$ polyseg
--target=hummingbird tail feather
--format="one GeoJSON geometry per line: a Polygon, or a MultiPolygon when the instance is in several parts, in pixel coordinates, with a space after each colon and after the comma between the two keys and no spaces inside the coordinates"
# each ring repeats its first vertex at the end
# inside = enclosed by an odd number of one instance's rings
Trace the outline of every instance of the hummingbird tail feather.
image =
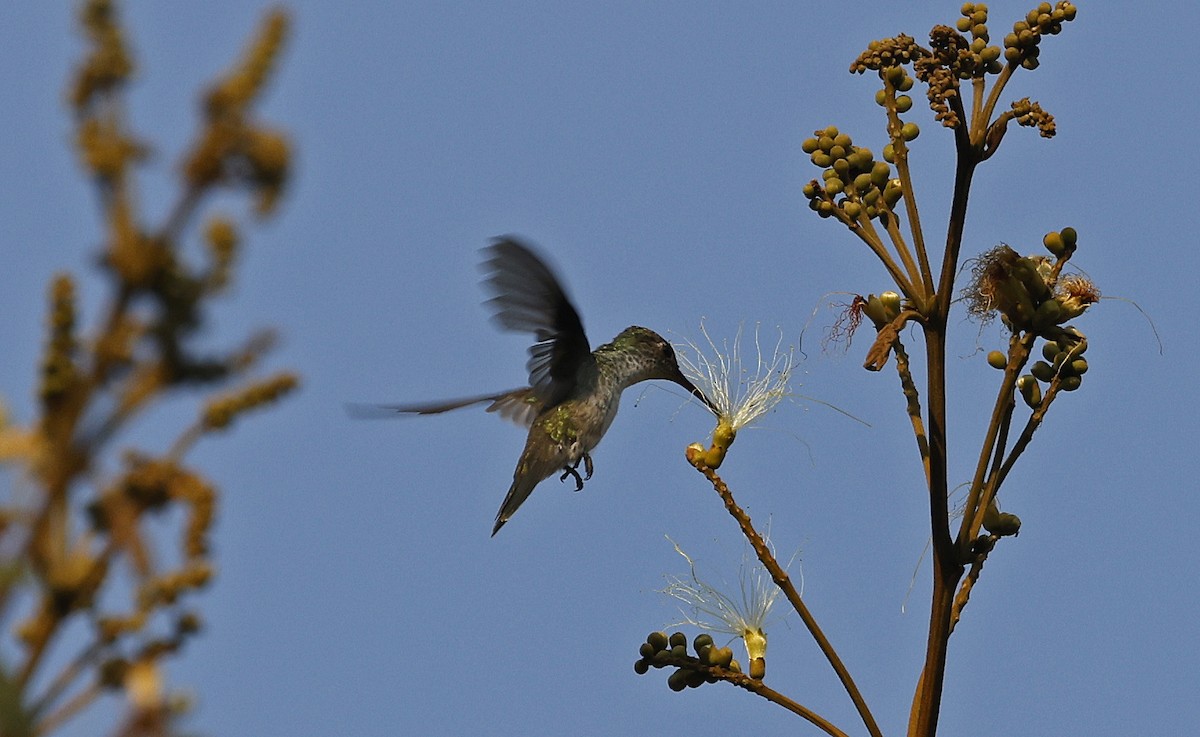
{"type": "Polygon", "coordinates": [[[545,477],[531,474],[523,474],[518,470],[514,477],[513,482],[496,516],[492,536],[496,534],[499,530],[513,515],[529,496],[538,483],[545,477]]]}

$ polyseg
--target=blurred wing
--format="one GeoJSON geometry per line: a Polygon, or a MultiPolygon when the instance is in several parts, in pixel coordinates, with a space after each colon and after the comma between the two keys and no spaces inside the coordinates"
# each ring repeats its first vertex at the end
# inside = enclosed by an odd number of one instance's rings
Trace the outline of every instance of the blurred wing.
{"type": "Polygon", "coordinates": [[[530,248],[509,237],[497,238],[485,251],[488,255],[483,265],[488,274],[485,283],[494,296],[487,302],[495,311],[493,320],[503,329],[534,334],[538,342],[530,347],[527,366],[532,390],[545,406],[553,406],[564,400],[574,388],[581,368],[594,361],[580,318],[553,272],[530,248]]]}
{"type": "Polygon", "coordinates": [[[358,419],[373,419],[393,417],[409,414],[424,415],[437,414],[485,402],[491,402],[486,411],[496,413],[503,418],[529,428],[543,405],[530,388],[526,387],[498,394],[485,395],[431,403],[371,405],[363,404],[346,404],[346,411],[352,417],[358,419]]]}

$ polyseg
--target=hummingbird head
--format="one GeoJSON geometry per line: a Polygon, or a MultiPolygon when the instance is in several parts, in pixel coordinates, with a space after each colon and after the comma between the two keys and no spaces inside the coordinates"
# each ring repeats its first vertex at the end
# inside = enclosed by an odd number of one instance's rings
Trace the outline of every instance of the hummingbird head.
{"type": "Polygon", "coordinates": [[[678,384],[698,399],[710,410],[717,411],[712,403],[680,370],[674,350],[671,344],[654,331],[640,326],[631,326],[624,330],[609,344],[615,352],[626,356],[631,374],[627,385],[647,380],[666,380],[678,384]]]}

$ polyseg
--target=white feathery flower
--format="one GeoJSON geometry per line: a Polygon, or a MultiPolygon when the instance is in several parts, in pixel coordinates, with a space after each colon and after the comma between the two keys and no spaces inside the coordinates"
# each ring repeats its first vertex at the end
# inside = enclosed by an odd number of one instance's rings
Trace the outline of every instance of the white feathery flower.
{"type": "Polygon", "coordinates": [[[698,467],[719,468],[739,431],[770,410],[789,393],[788,384],[795,366],[793,347],[783,349],[782,330],[769,359],[765,356],[756,324],[754,339],[756,367],[752,370],[743,365],[741,346],[742,328],[738,329],[731,348],[726,341],[719,348],[701,321],[700,329],[712,353],[711,357],[697,344],[688,340],[678,346],[676,357],[682,373],[711,401],[711,409],[717,416],[718,422],[712,436],[712,445],[706,450],[699,442],[688,446],[688,460],[698,467]]]}
{"type": "Polygon", "coordinates": [[[737,600],[698,577],[694,561],[672,540],[668,537],[677,552],[689,563],[689,576],[666,575],[667,587],[660,592],[684,603],[685,607],[679,607],[684,619],[670,626],[690,625],[705,631],[726,633],[744,640],[751,669],[751,677],[762,678],[767,641],[765,625],[775,603],[782,592],[762,565],[749,551],[744,553],[739,572],[739,590],[737,600]]]}
{"type": "Polygon", "coordinates": [[[682,371],[714,404],[719,421],[728,425],[735,433],[769,411],[790,393],[788,385],[795,367],[793,347],[784,348],[782,331],[769,357],[764,353],[757,324],[754,332],[755,364],[752,370],[744,361],[741,344],[742,328],[738,329],[731,346],[724,340],[718,347],[701,321],[700,330],[707,344],[707,349],[688,339],[677,345],[677,359],[682,371]]]}

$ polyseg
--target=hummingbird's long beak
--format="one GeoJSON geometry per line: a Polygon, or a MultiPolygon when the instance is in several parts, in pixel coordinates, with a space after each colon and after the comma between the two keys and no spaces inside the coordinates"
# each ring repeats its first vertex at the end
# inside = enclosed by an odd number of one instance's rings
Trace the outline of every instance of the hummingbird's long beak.
{"type": "Polygon", "coordinates": [[[675,376],[670,379],[685,389],[690,393],[701,401],[703,405],[715,414],[720,414],[718,409],[707,396],[680,372],[675,376]]]}

